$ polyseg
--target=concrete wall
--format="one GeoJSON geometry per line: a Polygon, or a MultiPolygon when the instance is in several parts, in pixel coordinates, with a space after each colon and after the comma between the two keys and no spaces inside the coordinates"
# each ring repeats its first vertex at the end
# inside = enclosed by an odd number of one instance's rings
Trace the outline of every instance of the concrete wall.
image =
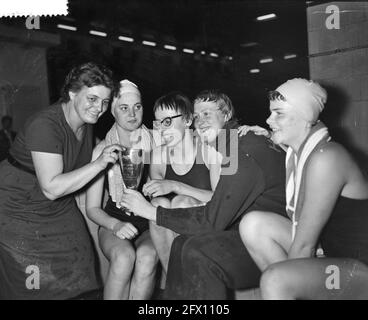
{"type": "Polygon", "coordinates": [[[329,3],[312,6],[307,9],[308,32],[310,71],[310,78],[318,81],[326,87],[329,92],[329,100],[322,117],[329,127],[334,139],[342,143],[351,150],[364,167],[368,169],[368,37],[368,2],[331,2],[329,3]],[[340,29],[327,29],[326,20],[332,13],[326,13],[326,8],[331,5],[336,5],[339,9],[340,29]]]}
{"type": "Polygon", "coordinates": [[[7,113],[14,118],[13,126],[16,131],[18,131],[26,119],[33,113],[49,104],[49,91],[46,52],[47,46],[59,45],[59,36],[47,34],[39,31],[15,28],[0,25],[0,117],[7,113]]]}

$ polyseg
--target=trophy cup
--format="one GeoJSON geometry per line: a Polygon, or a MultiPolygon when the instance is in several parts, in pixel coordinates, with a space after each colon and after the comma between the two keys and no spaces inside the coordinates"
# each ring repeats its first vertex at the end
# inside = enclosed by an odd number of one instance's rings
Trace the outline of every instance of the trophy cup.
{"type": "MultiPolygon", "coordinates": [[[[136,190],[139,187],[143,172],[144,168],[144,164],[142,154],[143,156],[143,150],[141,149],[125,148],[124,146],[123,150],[118,152],[120,168],[123,180],[123,192],[125,188],[136,190]]],[[[127,210],[126,211],[127,214],[133,214],[127,210]]]]}

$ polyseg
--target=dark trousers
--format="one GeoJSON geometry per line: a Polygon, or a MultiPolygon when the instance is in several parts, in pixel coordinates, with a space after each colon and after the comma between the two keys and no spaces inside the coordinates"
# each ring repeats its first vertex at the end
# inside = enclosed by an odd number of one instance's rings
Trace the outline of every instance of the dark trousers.
{"type": "Polygon", "coordinates": [[[169,300],[177,300],[181,299],[194,300],[221,300],[233,298],[234,289],[244,289],[258,287],[261,273],[249,254],[242,242],[238,230],[212,232],[200,235],[190,236],[183,235],[179,236],[174,240],[170,256],[166,286],[164,297],[169,300]]]}

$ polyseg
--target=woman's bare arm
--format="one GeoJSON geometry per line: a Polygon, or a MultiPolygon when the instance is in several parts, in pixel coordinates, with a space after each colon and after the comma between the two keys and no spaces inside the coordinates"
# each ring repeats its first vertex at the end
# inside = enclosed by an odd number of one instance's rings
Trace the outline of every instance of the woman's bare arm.
{"type": "MultiPolygon", "coordinates": [[[[98,225],[113,231],[114,225],[120,221],[108,215],[101,207],[103,199],[104,189],[104,183],[105,175],[102,171],[92,182],[87,190],[86,197],[86,211],[88,218],[89,218],[98,225]]],[[[95,149],[93,153],[92,161],[96,159],[101,153],[104,147],[104,141],[102,141],[95,149]]]]}
{"type": "Polygon", "coordinates": [[[53,200],[75,192],[83,187],[90,181],[110,163],[114,163],[117,159],[117,155],[113,151],[121,149],[121,146],[113,145],[104,149],[101,153],[99,157],[90,163],[80,168],[67,173],[63,173],[64,168],[62,155],[58,154],[32,151],[31,153],[37,177],[42,191],[48,199],[53,200]]]}
{"type": "Polygon", "coordinates": [[[179,195],[184,195],[189,196],[198,200],[201,202],[208,202],[212,198],[213,192],[212,190],[208,190],[196,188],[184,183],[177,181],[164,179],[165,174],[166,164],[162,159],[166,159],[166,154],[161,154],[160,150],[154,150],[152,156],[152,162],[150,168],[150,176],[151,180],[144,186],[143,190],[144,194],[148,194],[155,197],[167,194],[173,192],[179,195]]]}
{"type": "Polygon", "coordinates": [[[299,218],[295,239],[289,251],[288,256],[289,259],[311,257],[315,254],[318,239],[331,214],[337,200],[346,181],[346,172],[344,162],[346,158],[339,148],[331,145],[320,150],[312,154],[312,157],[306,171],[306,188],[304,204],[299,218]]]}

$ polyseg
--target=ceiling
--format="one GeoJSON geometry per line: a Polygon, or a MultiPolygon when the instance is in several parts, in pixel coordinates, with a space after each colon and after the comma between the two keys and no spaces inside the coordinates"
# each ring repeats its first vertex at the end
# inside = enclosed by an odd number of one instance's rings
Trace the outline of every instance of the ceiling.
{"type": "Polygon", "coordinates": [[[111,37],[122,35],[129,36],[140,41],[145,40],[154,41],[161,45],[168,44],[179,47],[188,47],[194,50],[211,50],[223,55],[258,53],[266,55],[274,54],[278,55],[296,51],[303,53],[306,48],[306,1],[286,0],[261,1],[239,0],[235,1],[203,0],[69,0],[69,16],[66,20],[77,25],[79,30],[90,28],[105,32],[111,37]],[[272,21],[257,22],[256,17],[274,12],[278,17],[272,21]],[[255,46],[248,45],[255,42],[255,46]]]}
{"type": "MultiPolygon", "coordinates": [[[[159,95],[178,88],[192,97],[204,88],[218,88],[229,94],[246,118],[256,124],[264,121],[267,110],[265,99],[267,90],[292,77],[308,77],[308,47],[306,10],[307,2],[302,0],[165,0],[69,0],[69,16],[49,17],[41,18],[41,31],[51,32],[60,35],[61,42],[59,46],[48,50],[48,59],[50,90],[50,98],[58,98],[58,91],[64,79],[66,70],[80,61],[90,60],[103,63],[111,67],[117,75],[127,77],[140,84],[144,91],[146,105],[152,105],[159,95]],[[256,18],[274,12],[276,19],[257,22],[256,18]],[[123,42],[118,40],[119,35],[134,38],[134,43],[123,42]],[[75,32],[57,28],[61,24],[76,27],[75,32]],[[106,37],[99,37],[90,34],[91,29],[106,33],[106,37]],[[155,48],[146,47],[141,41],[147,40],[157,43],[155,48]],[[164,45],[176,46],[176,53],[165,50],[164,45]],[[261,64],[261,59],[272,57],[273,63],[261,64]],[[295,54],[295,59],[285,60],[285,54],[295,54]],[[183,48],[192,49],[194,54],[190,55],[183,52],[183,48]],[[219,59],[211,57],[209,53],[216,53],[219,59]],[[258,73],[250,72],[258,69],[258,73]]],[[[24,18],[5,19],[0,22],[24,29],[24,18]]]]}

